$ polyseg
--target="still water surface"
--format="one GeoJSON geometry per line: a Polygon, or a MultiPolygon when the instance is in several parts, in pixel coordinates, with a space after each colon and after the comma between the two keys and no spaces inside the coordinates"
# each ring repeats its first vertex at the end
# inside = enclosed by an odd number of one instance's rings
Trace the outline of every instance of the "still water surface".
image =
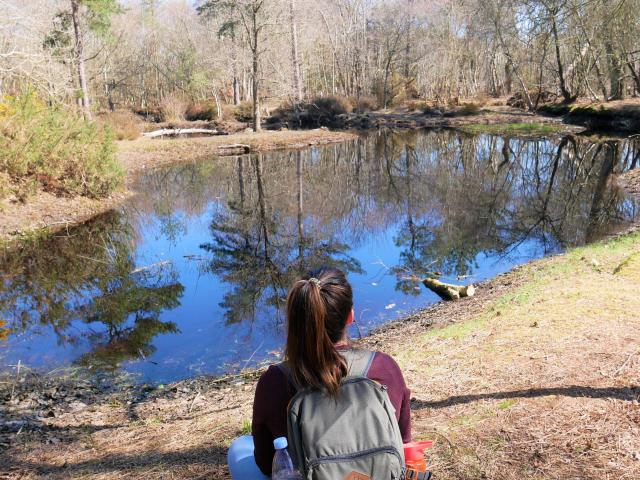
{"type": "Polygon", "coordinates": [[[279,357],[283,342],[283,307],[288,285],[303,271],[327,264],[345,269],[354,287],[357,324],[350,329],[353,337],[439,299],[410,278],[431,271],[442,271],[444,281],[475,282],[511,269],[514,265],[596,239],[634,219],[638,207],[611,182],[613,174],[635,167],[640,157],[640,141],[596,141],[581,138],[521,139],[443,131],[403,132],[377,132],[359,140],[322,148],[211,160],[156,169],[138,179],[141,194],[122,209],[36,244],[1,261],[0,317],[11,328],[7,340],[0,340],[0,370],[18,363],[46,370],[65,365],[80,365],[103,371],[127,370],[141,381],[166,382],[204,373],[215,374],[236,371],[279,357]]]}

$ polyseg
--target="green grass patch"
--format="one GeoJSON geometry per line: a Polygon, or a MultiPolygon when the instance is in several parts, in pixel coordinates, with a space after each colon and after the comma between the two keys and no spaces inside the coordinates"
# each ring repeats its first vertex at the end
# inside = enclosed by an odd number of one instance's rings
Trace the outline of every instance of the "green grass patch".
{"type": "Polygon", "coordinates": [[[242,424],[241,433],[243,435],[250,435],[252,431],[252,424],[251,420],[244,419],[242,424]]]}
{"type": "Polygon", "coordinates": [[[450,339],[459,340],[463,339],[480,330],[486,322],[487,318],[483,316],[471,320],[453,324],[442,328],[434,329],[428,331],[424,334],[426,339],[431,338],[450,339]]]}
{"type": "Polygon", "coordinates": [[[566,126],[556,124],[526,123],[513,123],[511,124],[476,124],[460,127],[461,130],[467,133],[476,134],[516,135],[550,135],[566,131],[566,126]]]}
{"type": "Polygon", "coordinates": [[[512,407],[517,404],[517,401],[512,399],[507,399],[502,401],[498,404],[498,408],[501,410],[506,410],[512,407]]]}

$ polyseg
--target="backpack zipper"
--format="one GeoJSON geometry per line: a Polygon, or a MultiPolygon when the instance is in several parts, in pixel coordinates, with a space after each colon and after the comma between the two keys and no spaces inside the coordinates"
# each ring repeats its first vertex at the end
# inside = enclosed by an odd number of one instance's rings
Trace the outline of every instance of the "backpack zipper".
{"type": "Polygon", "coordinates": [[[343,461],[348,461],[367,456],[379,453],[390,453],[396,456],[401,467],[403,463],[401,457],[396,448],[392,447],[378,447],[350,454],[324,457],[312,460],[308,462],[308,471],[312,470],[321,464],[326,463],[335,463],[343,461]]]}

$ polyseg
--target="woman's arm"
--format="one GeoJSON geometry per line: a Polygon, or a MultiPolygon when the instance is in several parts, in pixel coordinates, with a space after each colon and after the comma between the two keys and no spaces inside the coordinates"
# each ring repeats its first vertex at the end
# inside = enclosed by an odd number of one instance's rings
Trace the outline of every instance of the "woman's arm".
{"type": "Polygon", "coordinates": [[[278,437],[287,435],[287,405],[291,396],[286,378],[280,369],[272,365],[260,378],[256,387],[253,407],[252,432],[255,448],[254,455],[256,463],[262,472],[267,475],[271,475],[272,461],[274,453],[273,440],[278,437]]]}
{"type": "Polygon", "coordinates": [[[388,355],[381,352],[377,352],[369,370],[368,377],[386,386],[389,397],[396,411],[396,415],[404,443],[411,442],[410,392],[406,385],[400,368],[396,362],[388,355]]]}
{"type": "MultiPolygon", "coordinates": [[[[404,443],[408,443],[412,441],[411,426],[410,399],[410,391],[405,385],[398,422],[404,443]]],[[[403,381],[404,384],[404,378],[403,381]]]]}

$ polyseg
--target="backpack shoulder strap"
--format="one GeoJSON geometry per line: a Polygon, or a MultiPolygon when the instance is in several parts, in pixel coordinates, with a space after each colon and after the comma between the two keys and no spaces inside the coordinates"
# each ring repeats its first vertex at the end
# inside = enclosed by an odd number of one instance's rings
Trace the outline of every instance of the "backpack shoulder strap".
{"type": "Polygon", "coordinates": [[[349,350],[345,350],[340,352],[347,362],[348,370],[347,378],[362,377],[367,377],[371,365],[375,356],[375,352],[364,350],[357,350],[351,349],[349,350]]]}

